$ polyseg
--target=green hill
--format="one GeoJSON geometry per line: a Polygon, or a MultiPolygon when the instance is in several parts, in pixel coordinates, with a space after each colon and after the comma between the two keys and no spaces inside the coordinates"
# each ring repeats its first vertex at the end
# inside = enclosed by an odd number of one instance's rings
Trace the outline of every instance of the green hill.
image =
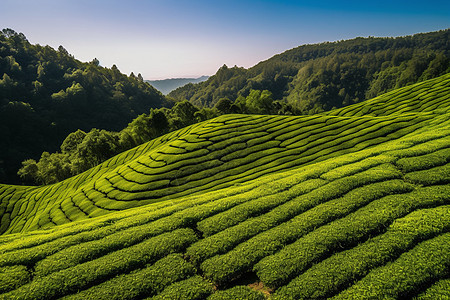
{"type": "Polygon", "coordinates": [[[265,295],[277,299],[332,299],[397,298],[439,299],[448,296],[450,269],[450,167],[450,73],[438,78],[403,88],[362,103],[323,114],[306,116],[226,115],[173,132],[121,154],[82,174],[53,185],[40,187],[0,185],[1,206],[0,267],[0,299],[204,299],[264,299],[265,295]]]}
{"type": "Polygon", "coordinates": [[[199,106],[214,107],[220,99],[226,97],[234,102],[240,96],[247,97],[251,90],[269,90],[277,100],[287,103],[292,106],[297,114],[311,114],[330,110],[366,100],[398,88],[443,75],[450,72],[449,39],[450,29],[440,31],[393,38],[358,38],[342,41],[300,46],[277,55],[248,69],[236,67],[229,68],[225,65],[206,81],[198,84],[186,85],[170,93],[169,96],[181,100],[186,99],[199,106]]]}

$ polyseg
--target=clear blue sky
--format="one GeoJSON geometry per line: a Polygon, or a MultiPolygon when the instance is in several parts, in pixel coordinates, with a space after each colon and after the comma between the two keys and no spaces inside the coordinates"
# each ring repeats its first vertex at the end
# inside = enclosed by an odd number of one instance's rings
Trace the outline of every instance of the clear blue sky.
{"type": "Polygon", "coordinates": [[[397,1],[393,0],[357,1],[307,1],[231,0],[227,1],[179,0],[41,0],[0,0],[0,27],[13,29],[24,33],[31,42],[55,47],[62,45],[77,58],[83,61],[90,61],[96,56],[102,65],[109,67],[115,63],[123,73],[141,73],[145,79],[157,79],[177,77],[194,77],[214,74],[221,65],[250,67],[261,61],[298,45],[353,38],[359,36],[399,36],[450,28],[450,1],[397,1]]]}

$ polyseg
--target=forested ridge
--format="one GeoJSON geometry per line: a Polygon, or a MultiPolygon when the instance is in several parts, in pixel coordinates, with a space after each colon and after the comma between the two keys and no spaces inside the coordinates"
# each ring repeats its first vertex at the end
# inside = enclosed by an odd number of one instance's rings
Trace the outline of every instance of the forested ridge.
{"type": "Polygon", "coordinates": [[[79,129],[87,131],[95,128],[120,131],[132,120],[152,107],[156,108],[168,104],[164,96],[144,81],[140,74],[127,76],[121,73],[115,65],[109,69],[100,66],[97,58],[87,63],[77,61],[62,45],[56,50],[51,47],[31,44],[22,33],[18,33],[11,29],[4,29],[0,34],[0,129],[2,136],[0,143],[0,182],[17,182],[16,173],[22,161],[28,158],[38,158],[43,151],[55,151],[68,134],[79,129]]]}
{"type": "MultiPolygon", "coordinates": [[[[214,107],[220,99],[227,98],[233,102],[249,95],[252,90],[267,90],[272,93],[274,99],[290,105],[293,114],[311,114],[341,107],[375,97],[388,91],[421,81],[437,77],[450,71],[449,46],[449,29],[441,31],[394,38],[357,38],[350,40],[300,46],[266,60],[249,69],[234,67],[230,68],[225,65],[213,76],[203,83],[186,85],[170,93],[169,96],[178,99],[186,99],[199,106],[214,107]]],[[[272,113],[279,113],[275,107],[272,113]]]]}

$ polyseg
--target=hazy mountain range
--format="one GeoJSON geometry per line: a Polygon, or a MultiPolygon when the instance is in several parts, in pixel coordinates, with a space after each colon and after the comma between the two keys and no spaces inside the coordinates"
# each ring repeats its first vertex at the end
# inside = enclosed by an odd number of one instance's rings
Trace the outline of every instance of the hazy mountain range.
{"type": "Polygon", "coordinates": [[[160,91],[165,95],[178,88],[190,83],[199,83],[205,81],[210,77],[208,76],[202,76],[198,78],[174,78],[159,80],[146,80],[146,82],[150,83],[152,86],[160,91]]]}

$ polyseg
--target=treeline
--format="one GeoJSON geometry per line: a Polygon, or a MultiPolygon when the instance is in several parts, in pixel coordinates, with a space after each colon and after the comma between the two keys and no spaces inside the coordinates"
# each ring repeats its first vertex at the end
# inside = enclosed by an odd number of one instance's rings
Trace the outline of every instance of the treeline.
{"type": "Polygon", "coordinates": [[[197,106],[213,107],[222,98],[228,98],[234,102],[239,96],[247,97],[251,90],[269,90],[273,95],[274,99],[290,105],[297,113],[311,114],[345,106],[371,98],[391,90],[421,81],[437,77],[450,71],[449,45],[450,30],[441,31],[396,38],[360,38],[344,41],[300,46],[273,57],[249,69],[235,67],[229,68],[225,65],[213,76],[203,83],[186,85],[170,93],[169,96],[175,99],[187,99],[197,106]]]}
{"type": "Polygon", "coordinates": [[[140,74],[127,76],[121,73],[115,65],[111,69],[100,66],[97,58],[88,63],[79,62],[61,46],[56,50],[49,46],[31,45],[23,34],[10,29],[0,30],[0,130],[2,134],[0,141],[0,183],[18,183],[17,171],[25,158],[37,158],[44,151],[56,151],[61,143],[69,133],[79,129],[85,131],[95,128],[110,130],[120,130],[138,115],[148,111],[150,107],[157,108],[171,105],[162,94],[145,82],[140,74]]]}
{"type": "Polygon", "coordinates": [[[172,108],[151,109],[149,113],[140,115],[119,132],[100,130],[95,128],[87,132],[80,130],[70,133],[63,141],[58,152],[51,153],[43,152],[39,160],[29,159],[22,162],[22,167],[18,173],[23,183],[40,185],[55,183],[83,172],[124,151],[172,131],[228,113],[277,114],[292,114],[292,108],[287,105],[274,101],[271,92],[267,91],[252,90],[247,97],[239,97],[234,103],[226,98],[220,99],[214,108],[199,108],[186,101],[177,102],[172,108]]]}

